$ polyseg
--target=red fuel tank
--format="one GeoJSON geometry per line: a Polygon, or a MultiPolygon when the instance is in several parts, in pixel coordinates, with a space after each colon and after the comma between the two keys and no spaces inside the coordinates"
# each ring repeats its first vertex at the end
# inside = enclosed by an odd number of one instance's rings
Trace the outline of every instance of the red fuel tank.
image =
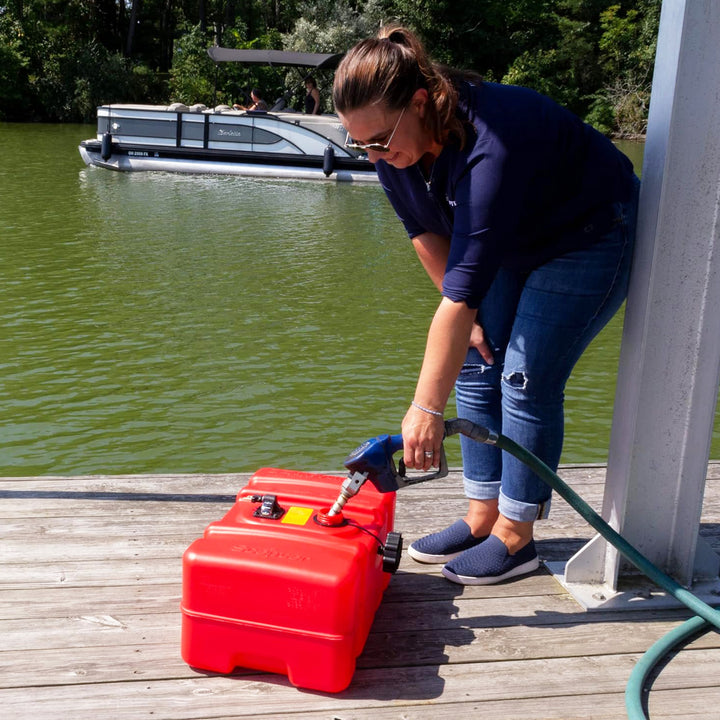
{"type": "Polygon", "coordinates": [[[193,542],[183,555],[182,658],[195,668],[224,673],[243,667],[287,675],[295,686],[335,693],[348,687],[390,575],[384,568],[383,549],[387,545],[385,566],[393,572],[399,560],[399,536],[393,533],[395,493],[379,494],[369,482],[345,507],[340,517],[326,515],[339,493],[342,477],[266,468],[256,472],[223,519],[206,527],[203,537],[193,542]]]}

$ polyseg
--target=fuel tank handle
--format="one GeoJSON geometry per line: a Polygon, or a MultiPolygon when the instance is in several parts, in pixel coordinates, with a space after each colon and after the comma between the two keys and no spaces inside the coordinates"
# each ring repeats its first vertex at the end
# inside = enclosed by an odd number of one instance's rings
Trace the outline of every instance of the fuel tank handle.
{"type": "Polygon", "coordinates": [[[260,503],[260,506],[253,513],[255,517],[276,520],[280,518],[284,515],[285,511],[277,502],[277,496],[273,494],[267,494],[260,496],[252,496],[251,501],[260,503]]]}

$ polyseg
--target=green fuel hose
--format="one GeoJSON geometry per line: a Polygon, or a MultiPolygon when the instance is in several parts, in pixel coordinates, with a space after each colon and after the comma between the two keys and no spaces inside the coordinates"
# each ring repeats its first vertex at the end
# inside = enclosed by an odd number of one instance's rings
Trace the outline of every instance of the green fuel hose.
{"type": "Polygon", "coordinates": [[[535,473],[564,499],[596,530],[617,549],[645,575],[692,611],[696,615],[667,634],[654,644],[639,660],[630,676],[625,693],[626,708],[629,720],[648,720],[643,704],[643,692],[646,680],[656,665],[675,647],[702,630],[708,630],[712,627],[720,628],[720,612],[701,600],[656,566],[630,544],[604,520],[548,466],[527,450],[505,436],[498,435],[496,446],[512,455],[532,469],[535,473]]]}
{"type": "Polygon", "coordinates": [[[694,616],[662,637],[648,649],[635,665],[626,686],[625,701],[629,720],[648,720],[643,702],[645,683],[650,674],[658,663],[676,647],[697,634],[707,631],[717,626],[717,620],[712,624],[699,616],[694,616]]]}
{"type": "Polygon", "coordinates": [[[675,647],[696,634],[713,628],[720,629],[720,612],[701,600],[656,566],[630,544],[599,515],[553,471],[535,455],[512,440],[500,434],[496,435],[464,419],[446,421],[446,435],[461,433],[479,441],[494,445],[512,455],[531,469],[566,501],[599,533],[618,550],[646,576],[693,612],[695,616],[673,630],[658,641],[641,657],[632,672],[626,687],[625,700],[629,720],[649,720],[644,708],[643,693],[645,682],[655,666],[675,647]]]}

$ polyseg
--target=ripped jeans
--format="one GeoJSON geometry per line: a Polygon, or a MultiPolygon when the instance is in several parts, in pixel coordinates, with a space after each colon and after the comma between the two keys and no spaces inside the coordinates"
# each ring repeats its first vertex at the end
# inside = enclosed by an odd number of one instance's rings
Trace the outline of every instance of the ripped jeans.
{"type": "MultiPolygon", "coordinates": [[[[626,295],[634,241],[637,204],[633,202],[617,205],[617,220],[611,231],[593,246],[557,257],[528,273],[501,269],[481,305],[477,316],[496,360],[493,366],[487,365],[476,349],[471,348],[456,384],[457,416],[503,434],[534,453],[553,470],[557,469],[562,449],[564,429],[564,388],[574,366],[590,342],[618,310],[626,295]]],[[[510,520],[529,521],[548,516],[551,489],[520,461],[496,448],[461,436],[465,495],[470,499],[486,500],[499,498],[499,511],[510,520]]]]}

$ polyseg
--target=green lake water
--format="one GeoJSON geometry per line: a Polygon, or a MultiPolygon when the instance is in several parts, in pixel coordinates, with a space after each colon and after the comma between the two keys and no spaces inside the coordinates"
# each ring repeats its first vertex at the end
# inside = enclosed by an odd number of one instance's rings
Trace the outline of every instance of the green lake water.
{"type": "MultiPolygon", "coordinates": [[[[309,470],[341,470],[345,454],[372,435],[396,431],[411,399],[429,322],[438,300],[395,216],[378,187],[155,173],[123,174],[84,167],[77,151],[78,141],[93,135],[93,127],[0,124],[0,324],[0,476],[251,471],[266,465],[309,470]]],[[[567,390],[567,428],[563,462],[605,462],[607,454],[622,321],[618,316],[594,342],[574,372],[567,390]]],[[[450,464],[459,464],[459,442],[447,443],[450,464]]],[[[712,457],[720,457],[720,437],[715,434],[712,457]]],[[[640,164],[641,145],[627,147],[640,164]]]]}

